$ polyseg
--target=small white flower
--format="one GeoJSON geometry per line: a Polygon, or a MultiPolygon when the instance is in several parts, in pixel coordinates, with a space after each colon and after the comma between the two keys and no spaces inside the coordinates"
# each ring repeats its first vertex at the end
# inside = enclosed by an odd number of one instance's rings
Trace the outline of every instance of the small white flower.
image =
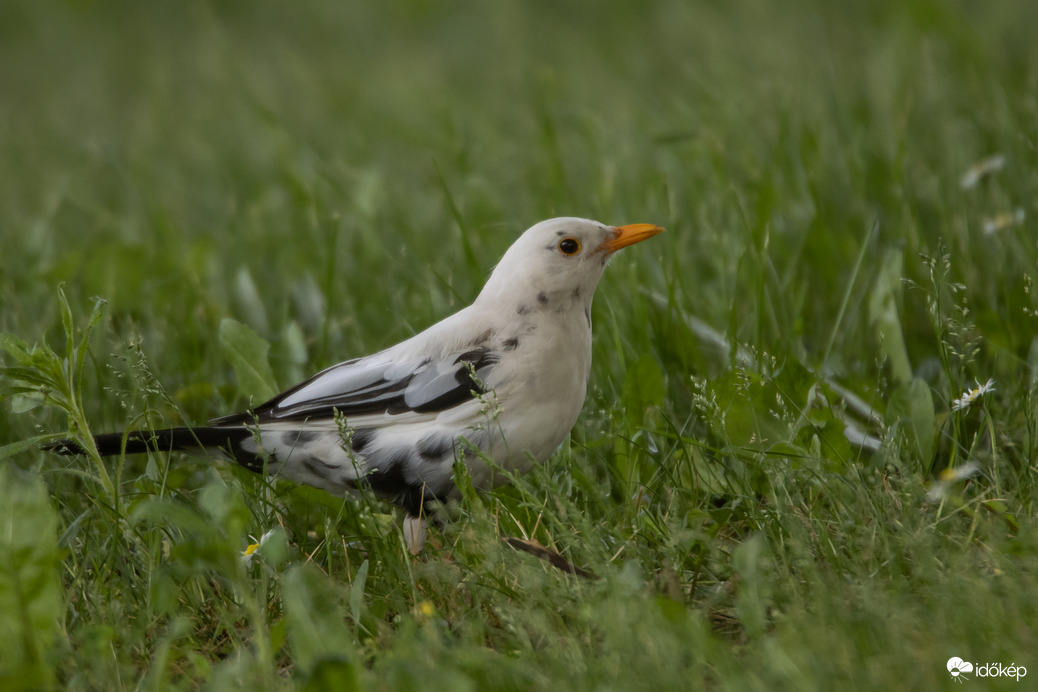
{"type": "Polygon", "coordinates": [[[975,475],[979,470],[979,466],[976,462],[971,461],[954,468],[945,468],[939,475],[940,480],[944,482],[951,483],[966,479],[975,475]]]}
{"type": "Polygon", "coordinates": [[[977,162],[969,169],[965,173],[960,180],[960,188],[967,189],[974,187],[983,178],[997,172],[1003,168],[1006,162],[1005,156],[998,154],[989,157],[977,162]]]}
{"type": "Polygon", "coordinates": [[[972,461],[966,463],[954,468],[946,468],[940,473],[938,479],[934,481],[928,491],[927,496],[930,501],[937,501],[947,497],[950,490],[953,485],[958,482],[969,478],[975,475],[979,472],[979,465],[972,461]]]}
{"type": "Polygon", "coordinates": [[[995,391],[994,380],[990,378],[983,384],[979,383],[979,380],[975,380],[977,387],[967,391],[959,398],[954,400],[951,407],[953,411],[957,411],[967,409],[979,398],[988,392],[995,391]]]}
{"type": "Polygon", "coordinates": [[[990,235],[1009,227],[1022,224],[1025,219],[1025,211],[1021,208],[1016,208],[1014,211],[1001,213],[994,216],[983,219],[982,224],[982,228],[985,235],[990,235]]]}
{"type": "Polygon", "coordinates": [[[253,555],[259,550],[274,533],[276,529],[272,529],[264,533],[258,540],[253,536],[249,535],[253,542],[242,552],[242,559],[245,566],[247,568],[251,567],[253,555]]]}

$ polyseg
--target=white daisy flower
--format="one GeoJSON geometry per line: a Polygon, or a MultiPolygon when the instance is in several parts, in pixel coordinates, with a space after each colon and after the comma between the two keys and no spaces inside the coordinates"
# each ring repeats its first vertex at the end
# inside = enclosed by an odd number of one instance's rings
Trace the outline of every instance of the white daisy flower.
{"type": "Polygon", "coordinates": [[[262,535],[258,540],[254,537],[250,535],[250,537],[254,542],[249,545],[242,553],[242,559],[245,566],[247,568],[251,567],[253,555],[261,548],[274,533],[277,529],[271,529],[262,535]]]}
{"type": "Polygon", "coordinates": [[[955,468],[946,468],[939,475],[938,479],[933,482],[928,491],[927,496],[929,500],[934,501],[940,500],[947,496],[951,488],[955,483],[969,478],[977,474],[980,469],[978,464],[972,461],[968,462],[955,468]]]}
{"type": "Polygon", "coordinates": [[[988,392],[995,391],[995,382],[991,377],[983,384],[979,383],[979,380],[975,380],[977,387],[967,390],[960,398],[953,400],[951,408],[955,411],[968,409],[975,401],[988,392]]]}

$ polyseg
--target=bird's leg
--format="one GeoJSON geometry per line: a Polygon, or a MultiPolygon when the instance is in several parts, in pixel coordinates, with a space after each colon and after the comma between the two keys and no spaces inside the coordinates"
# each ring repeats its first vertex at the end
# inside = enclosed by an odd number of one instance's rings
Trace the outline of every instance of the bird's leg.
{"type": "Polygon", "coordinates": [[[403,524],[403,530],[405,539],[409,552],[413,555],[418,555],[422,550],[426,541],[427,529],[427,525],[425,519],[419,516],[408,514],[405,518],[403,524]]]}

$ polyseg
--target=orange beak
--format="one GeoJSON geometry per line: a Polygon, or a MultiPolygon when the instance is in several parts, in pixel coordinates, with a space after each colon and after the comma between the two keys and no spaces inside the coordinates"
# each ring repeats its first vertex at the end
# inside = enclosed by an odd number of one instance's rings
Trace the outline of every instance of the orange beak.
{"type": "Polygon", "coordinates": [[[652,224],[632,224],[614,227],[614,236],[600,245],[596,250],[611,253],[620,249],[647,239],[664,231],[662,227],[652,224]]]}

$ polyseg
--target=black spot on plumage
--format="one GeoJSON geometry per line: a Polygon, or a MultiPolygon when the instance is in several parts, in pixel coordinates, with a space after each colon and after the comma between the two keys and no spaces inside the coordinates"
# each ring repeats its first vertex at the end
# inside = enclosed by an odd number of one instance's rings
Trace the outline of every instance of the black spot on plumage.
{"type": "Polygon", "coordinates": [[[486,393],[485,387],[478,377],[478,371],[482,369],[496,364],[499,360],[497,354],[486,349],[473,360],[465,359],[466,361],[471,363],[471,368],[463,368],[454,375],[460,387],[468,387],[470,391],[475,391],[480,394],[486,393]]]}
{"type": "Polygon", "coordinates": [[[402,459],[392,457],[372,470],[360,479],[354,479],[350,482],[357,487],[368,487],[376,495],[382,498],[392,500],[408,492],[411,487],[406,481],[403,474],[403,465],[402,461],[406,461],[406,453],[402,459]]]}
{"type": "Polygon", "coordinates": [[[542,305],[546,305],[549,303],[549,299],[548,295],[544,292],[539,292],[537,296],[537,301],[542,305]]]}
{"type": "Polygon", "coordinates": [[[514,350],[518,347],[519,343],[518,337],[511,337],[513,338],[506,339],[503,343],[503,347],[505,351],[510,351],[514,350]]]}
{"type": "Polygon", "coordinates": [[[298,460],[307,471],[313,476],[319,479],[325,479],[329,474],[327,473],[331,470],[328,465],[314,457],[307,455],[298,460]]]}
{"type": "Polygon", "coordinates": [[[524,304],[519,306],[516,310],[516,314],[519,316],[524,316],[530,312],[530,307],[524,304]]]}
{"type": "Polygon", "coordinates": [[[580,298],[582,294],[582,287],[578,286],[573,289],[572,296],[575,298],[580,298]]]}
{"type": "Polygon", "coordinates": [[[376,495],[402,507],[414,516],[420,515],[429,503],[438,499],[434,493],[425,487],[424,483],[414,483],[407,480],[404,471],[410,458],[410,450],[404,449],[394,453],[384,462],[360,479],[355,479],[348,481],[356,487],[366,486],[376,495]]]}
{"type": "Polygon", "coordinates": [[[286,444],[291,447],[305,445],[315,441],[321,437],[322,433],[312,431],[300,430],[298,431],[290,432],[286,434],[285,439],[286,444]]]}
{"type": "Polygon", "coordinates": [[[430,461],[436,461],[441,459],[449,452],[453,449],[454,442],[452,436],[437,434],[432,434],[424,437],[419,440],[415,448],[418,454],[423,460],[430,461]]]}
{"type": "Polygon", "coordinates": [[[337,472],[341,467],[337,464],[329,462],[317,456],[311,455],[306,455],[302,457],[304,465],[307,465],[308,470],[319,469],[321,472],[313,472],[317,475],[327,476],[331,472],[337,472]]]}
{"type": "Polygon", "coordinates": [[[361,453],[364,449],[371,441],[375,436],[376,431],[372,428],[360,428],[353,431],[351,442],[351,446],[354,453],[361,453]]]}
{"type": "MultiPolygon", "coordinates": [[[[489,348],[484,347],[465,352],[461,354],[455,359],[454,364],[458,364],[464,361],[470,363],[474,369],[478,370],[497,363],[499,359],[497,355],[489,348]]],[[[459,371],[459,374],[467,372],[466,370],[459,371]]]]}

